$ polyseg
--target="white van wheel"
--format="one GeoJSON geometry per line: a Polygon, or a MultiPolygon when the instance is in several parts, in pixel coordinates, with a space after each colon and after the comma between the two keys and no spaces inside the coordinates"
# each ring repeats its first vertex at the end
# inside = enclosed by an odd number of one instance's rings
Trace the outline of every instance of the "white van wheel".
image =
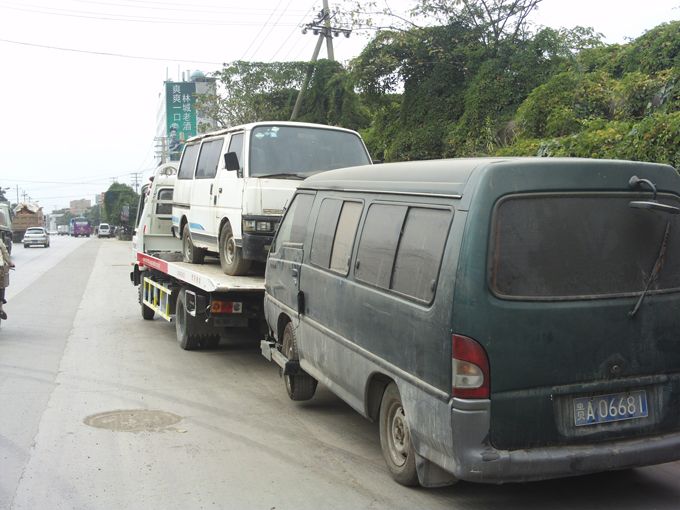
{"type": "MultiPolygon", "coordinates": [[[[302,401],[311,399],[315,392],[317,385],[317,381],[312,377],[300,368],[298,373],[294,375],[283,375],[286,390],[291,400],[298,401],[302,401]]],[[[282,353],[290,360],[299,360],[295,333],[292,324],[289,322],[284,329],[282,345],[282,353]]]]}
{"type": "Polygon", "coordinates": [[[228,221],[220,228],[219,245],[219,256],[222,269],[225,274],[236,276],[246,274],[250,268],[251,261],[243,258],[241,249],[236,244],[230,223],[228,221]]]}
{"type": "Polygon", "coordinates": [[[198,264],[204,263],[205,251],[195,247],[192,241],[188,224],[185,224],[182,230],[182,253],[184,262],[198,264]]]}
{"type": "Polygon", "coordinates": [[[387,387],[384,392],[380,408],[380,440],[383,456],[393,479],[404,486],[415,486],[419,485],[415,462],[415,453],[407,420],[396,384],[392,382],[387,387]]]}

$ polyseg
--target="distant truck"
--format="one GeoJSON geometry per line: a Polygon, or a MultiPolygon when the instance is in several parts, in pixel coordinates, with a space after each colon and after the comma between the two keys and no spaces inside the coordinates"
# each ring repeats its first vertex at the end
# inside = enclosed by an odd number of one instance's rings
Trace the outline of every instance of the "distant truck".
{"type": "Polygon", "coordinates": [[[23,203],[19,203],[14,209],[14,216],[12,220],[13,242],[21,242],[27,229],[31,227],[44,227],[44,215],[41,208],[38,204],[25,202],[23,203]]]}
{"type": "Polygon", "coordinates": [[[12,235],[11,216],[9,203],[5,202],[0,202],[0,237],[3,241],[7,247],[8,250],[11,254],[12,242],[12,235]]]}
{"type": "Polygon", "coordinates": [[[69,233],[69,229],[68,225],[58,225],[57,228],[57,232],[59,236],[66,235],[70,234],[69,233]]]}

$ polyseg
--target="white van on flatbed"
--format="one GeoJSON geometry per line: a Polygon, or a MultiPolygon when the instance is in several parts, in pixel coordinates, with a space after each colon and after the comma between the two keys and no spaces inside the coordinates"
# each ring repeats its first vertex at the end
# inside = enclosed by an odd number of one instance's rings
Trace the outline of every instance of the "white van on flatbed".
{"type": "Polygon", "coordinates": [[[218,255],[225,274],[236,275],[247,274],[253,261],[264,262],[285,206],[302,180],[316,173],[339,168],[371,164],[369,154],[359,134],[351,130],[325,125],[290,122],[257,122],[208,133],[188,140],[182,154],[173,198],[172,227],[174,235],[182,240],[183,257],[185,262],[201,263],[207,253],[218,255]]]}

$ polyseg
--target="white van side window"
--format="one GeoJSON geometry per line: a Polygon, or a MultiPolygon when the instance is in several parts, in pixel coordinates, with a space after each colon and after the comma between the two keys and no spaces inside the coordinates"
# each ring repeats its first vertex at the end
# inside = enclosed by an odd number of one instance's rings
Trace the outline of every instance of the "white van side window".
{"type": "Polygon", "coordinates": [[[191,145],[186,145],[182,157],[178,173],[178,179],[193,179],[195,165],[200,145],[198,143],[191,145]]]}
{"type": "Polygon", "coordinates": [[[217,171],[217,167],[222,148],[224,141],[223,137],[218,139],[204,142],[201,147],[196,173],[196,178],[199,179],[211,178],[215,177],[217,171]]]}
{"type": "Polygon", "coordinates": [[[227,152],[232,152],[236,153],[238,159],[240,171],[244,169],[243,144],[244,137],[244,133],[236,133],[232,134],[227,152]]]}

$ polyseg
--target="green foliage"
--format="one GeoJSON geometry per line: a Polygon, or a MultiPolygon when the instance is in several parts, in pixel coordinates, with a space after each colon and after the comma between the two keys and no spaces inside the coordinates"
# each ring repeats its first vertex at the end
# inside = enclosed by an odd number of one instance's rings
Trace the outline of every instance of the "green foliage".
{"type": "Polygon", "coordinates": [[[201,95],[197,97],[197,108],[205,112],[209,117],[216,118],[221,128],[261,120],[288,120],[290,116],[300,86],[308,65],[303,62],[282,62],[268,63],[237,61],[223,65],[223,69],[213,74],[217,80],[217,95],[201,95]]]}
{"type": "Polygon", "coordinates": [[[301,112],[298,118],[301,121],[340,126],[356,130],[368,126],[370,121],[368,111],[360,102],[358,95],[354,91],[350,74],[337,62],[326,60],[320,60],[315,64],[313,75],[303,101],[301,112]]]}
{"type": "Polygon", "coordinates": [[[218,85],[218,95],[204,95],[197,98],[198,108],[217,119],[219,125],[223,127],[265,120],[289,120],[306,73],[311,70],[311,79],[297,120],[355,128],[367,126],[370,118],[356,95],[349,73],[339,63],[321,60],[313,64],[302,62],[282,62],[266,63],[238,61],[225,65],[222,70],[215,73],[218,85]]]}
{"type": "Polygon", "coordinates": [[[100,212],[100,220],[115,225],[123,224],[124,220],[120,217],[125,205],[129,208],[128,224],[133,224],[136,217],[139,199],[139,195],[128,185],[119,183],[113,183],[105,193],[103,206],[100,212]]]}

